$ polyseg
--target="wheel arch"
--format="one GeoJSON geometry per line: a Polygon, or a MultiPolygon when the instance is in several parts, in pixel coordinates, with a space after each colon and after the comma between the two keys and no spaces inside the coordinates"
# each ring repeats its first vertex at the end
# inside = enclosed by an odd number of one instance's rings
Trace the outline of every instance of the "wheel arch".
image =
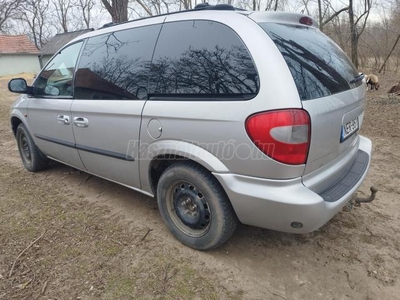
{"type": "Polygon", "coordinates": [[[17,110],[16,110],[12,112],[10,119],[10,123],[12,131],[14,135],[14,137],[16,136],[16,132],[19,125],[22,123],[24,124],[28,131],[32,135],[30,131],[29,127],[25,119],[26,119],[22,114],[22,113],[17,110]]]}
{"type": "Polygon", "coordinates": [[[228,168],[214,155],[203,148],[200,147],[191,143],[180,141],[162,141],[151,144],[146,149],[146,150],[142,152],[140,165],[141,173],[142,190],[149,192],[156,196],[156,189],[158,181],[163,171],[175,161],[180,160],[185,160],[192,161],[212,173],[213,172],[225,173],[229,172],[228,168]]]}

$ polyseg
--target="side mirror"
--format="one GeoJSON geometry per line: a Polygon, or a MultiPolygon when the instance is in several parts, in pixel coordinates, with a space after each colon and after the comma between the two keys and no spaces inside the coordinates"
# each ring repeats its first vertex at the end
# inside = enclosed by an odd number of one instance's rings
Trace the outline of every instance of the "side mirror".
{"type": "Polygon", "coordinates": [[[28,87],[25,79],[21,78],[14,78],[9,81],[8,86],[9,91],[16,93],[28,93],[28,87]]]}

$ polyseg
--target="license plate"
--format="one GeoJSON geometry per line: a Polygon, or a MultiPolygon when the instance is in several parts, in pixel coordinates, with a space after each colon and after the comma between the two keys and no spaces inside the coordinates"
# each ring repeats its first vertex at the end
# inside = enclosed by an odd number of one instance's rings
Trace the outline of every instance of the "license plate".
{"type": "Polygon", "coordinates": [[[345,141],[347,139],[357,131],[358,131],[359,127],[358,117],[353,120],[350,121],[343,125],[342,124],[341,137],[341,142],[345,141]]]}

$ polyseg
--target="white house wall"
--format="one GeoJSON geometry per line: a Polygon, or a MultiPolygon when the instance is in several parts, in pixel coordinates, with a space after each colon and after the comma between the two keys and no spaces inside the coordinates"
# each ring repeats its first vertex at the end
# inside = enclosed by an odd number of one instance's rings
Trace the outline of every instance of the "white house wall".
{"type": "Polygon", "coordinates": [[[42,57],[40,58],[42,62],[41,68],[43,68],[52,57],[54,55],[42,55],[42,57]]]}
{"type": "Polygon", "coordinates": [[[8,75],[12,75],[20,73],[38,73],[40,69],[38,55],[34,54],[0,54],[0,76],[8,75]]]}

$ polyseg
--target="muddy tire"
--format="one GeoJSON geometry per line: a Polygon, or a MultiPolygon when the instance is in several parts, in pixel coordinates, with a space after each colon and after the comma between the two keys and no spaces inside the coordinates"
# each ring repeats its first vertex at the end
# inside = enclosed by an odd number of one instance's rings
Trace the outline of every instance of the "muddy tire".
{"type": "Polygon", "coordinates": [[[209,171],[198,165],[192,162],[184,161],[175,163],[167,168],[161,176],[157,188],[157,199],[160,212],[163,219],[167,226],[175,237],[184,244],[192,248],[200,250],[207,250],[214,249],[220,246],[230,238],[234,232],[238,223],[237,217],[225,192],[219,183],[209,171]]]}
{"type": "Polygon", "coordinates": [[[33,140],[28,131],[22,122],[18,127],[16,133],[16,138],[21,159],[26,169],[31,172],[36,172],[41,171],[47,168],[48,164],[48,159],[40,151],[35,144],[33,140]]]}

